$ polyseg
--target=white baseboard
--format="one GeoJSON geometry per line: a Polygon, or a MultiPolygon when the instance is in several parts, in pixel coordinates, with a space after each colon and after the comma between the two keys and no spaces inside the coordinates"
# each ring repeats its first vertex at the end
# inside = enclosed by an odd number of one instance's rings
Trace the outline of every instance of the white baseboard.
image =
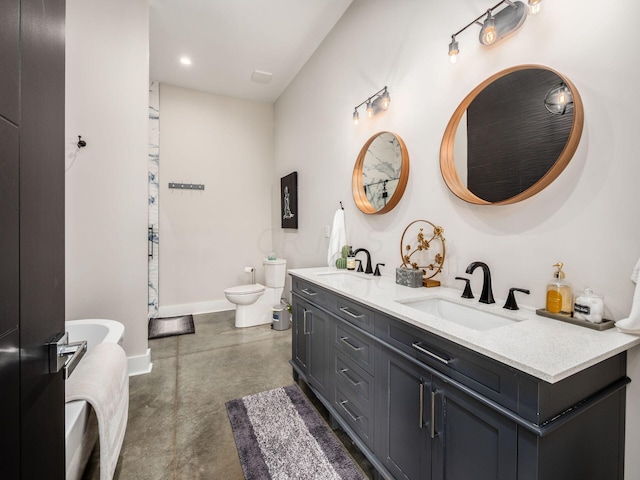
{"type": "Polygon", "coordinates": [[[225,300],[216,300],[214,301],[166,306],[160,306],[158,312],[158,318],[164,318],[192,314],[208,313],[235,310],[235,305],[225,300]]]}
{"type": "Polygon", "coordinates": [[[151,362],[151,351],[148,347],[146,354],[137,356],[128,357],[129,376],[135,376],[150,373],[152,370],[153,365],[151,362]]]}

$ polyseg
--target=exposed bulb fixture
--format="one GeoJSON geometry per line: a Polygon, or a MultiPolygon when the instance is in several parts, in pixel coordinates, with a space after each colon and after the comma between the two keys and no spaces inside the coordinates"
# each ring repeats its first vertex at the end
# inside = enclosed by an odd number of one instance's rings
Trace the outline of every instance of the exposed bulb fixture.
{"type": "Polygon", "coordinates": [[[369,118],[379,115],[388,109],[390,104],[390,97],[387,86],[366,99],[354,108],[353,116],[354,125],[358,125],[359,121],[359,117],[358,108],[366,104],[365,109],[369,118]]]}
{"type": "Polygon", "coordinates": [[[528,13],[535,14],[540,8],[541,0],[528,0],[528,5],[520,1],[502,0],[472,21],[460,30],[452,35],[452,40],[449,46],[449,56],[451,64],[456,62],[459,51],[458,43],[456,37],[472,25],[476,24],[481,27],[479,40],[482,45],[491,45],[499,41],[519,29],[525,21],[528,13]],[[495,14],[495,10],[503,4],[507,5],[495,14]],[[533,6],[537,7],[534,13],[533,6]]]}
{"type": "Polygon", "coordinates": [[[390,96],[386,87],[385,88],[381,98],[381,107],[385,110],[387,110],[390,104],[390,96]]]}
{"type": "Polygon", "coordinates": [[[483,38],[485,44],[491,44],[495,42],[496,38],[495,20],[490,10],[487,11],[487,16],[484,22],[482,32],[483,30],[483,38]]]}
{"type": "Polygon", "coordinates": [[[562,115],[566,112],[568,105],[573,104],[573,97],[569,88],[562,82],[560,85],[549,90],[545,96],[544,103],[545,107],[551,114],[562,115]]]}
{"type": "Polygon", "coordinates": [[[529,14],[534,15],[538,14],[540,12],[542,0],[528,0],[529,14]]]}
{"type": "Polygon", "coordinates": [[[455,36],[452,36],[452,40],[450,44],[449,45],[448,55],[451,63],[454,64],[456,63],[458,54],[459,52],[458,42],[456,41],[455,36]]]}

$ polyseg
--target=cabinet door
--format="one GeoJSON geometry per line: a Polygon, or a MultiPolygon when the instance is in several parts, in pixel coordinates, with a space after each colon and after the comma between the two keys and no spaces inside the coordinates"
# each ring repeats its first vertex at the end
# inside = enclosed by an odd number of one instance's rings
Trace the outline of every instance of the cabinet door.
{"type": "Polygon", "coordinates": [[[431,410],[430,392],[431,388],[431,379],[429,375],[398,356],[385,350],[380,350],[380,375],[376,377],[376,391],[379,399],[376,418],[378,457],[389,471],[396,479],[427,480],[431,478],[430,414],[431,410]]]}
{"type": "Polygon", "coordinates": [[[434,439],[432,446],[433,480],[514,480],[517,474],[517,428],[514,423],[460,391],[436,380],[433,384],[433,398],[435,409],[434,439]]]}
{"type": "Polygon", "coordinates": [[[328,383],[332,370],[329,357],[329,341],[331,337],[329,334],[330,327],[333,323],[326,313],[312,306],[303,314],[307,317],[308,353],[307,375],[309,383],[316,391],[330,401],[328,397],[329,387],[328,383]]]}
{"type": "Polygon", "coordinates": [[[303,301],[294,296],[293,301],[292,324],[292,361],[305,377],[307,373],[308,354],[307,349],[308,340],[307,337],[307,313],[309,309],[308,305],[303,301]]]}

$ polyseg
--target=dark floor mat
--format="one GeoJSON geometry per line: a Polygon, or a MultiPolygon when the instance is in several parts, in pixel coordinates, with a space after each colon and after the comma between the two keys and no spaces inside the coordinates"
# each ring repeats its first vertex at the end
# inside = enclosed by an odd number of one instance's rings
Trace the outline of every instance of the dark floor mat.
{"type": "Polygon", "coordinates": [[[148,339],[153,339],[186,334],[195,334],[195,327],[192,315],[186,315],[182,316],[163,318],[156,318],[150,319],[148,329],[148,339]]]}

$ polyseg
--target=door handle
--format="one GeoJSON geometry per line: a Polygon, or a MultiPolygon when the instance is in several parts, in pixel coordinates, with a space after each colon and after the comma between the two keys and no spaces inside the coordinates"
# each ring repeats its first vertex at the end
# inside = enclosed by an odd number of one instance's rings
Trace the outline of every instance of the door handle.
{"type": "Polygon", "coordinates": [[[303,314],[303,335],[306,335],[310,333],[307,329],[307,315],[309,312],[309,310],[304,309],[303,314]]]}
{"type": "Polygon", "coordinates": [[[77,366],[87,350],[87,340],[77,342],[69,343],[68,332],[63,333],[59,333],[50,340],[47,344],[49,352],[49,373],[55,374],[63,370],[63,377],[65,380],[70,376],[77,366]]]}
{"type": "Polygon", "coordinates": [[[425,384],[421,381],[420,380],[419,389],[419,427],[421,430],[424,426],[423,415],[424,417],[424,390],[425,384]]]}
{"type": "Polygon", "coordinates": [[[431,416],[430,435],[432,439],[436,438],[437,434],[435,430],[435,403],[437,391],[431,391],[431,416]]]}

